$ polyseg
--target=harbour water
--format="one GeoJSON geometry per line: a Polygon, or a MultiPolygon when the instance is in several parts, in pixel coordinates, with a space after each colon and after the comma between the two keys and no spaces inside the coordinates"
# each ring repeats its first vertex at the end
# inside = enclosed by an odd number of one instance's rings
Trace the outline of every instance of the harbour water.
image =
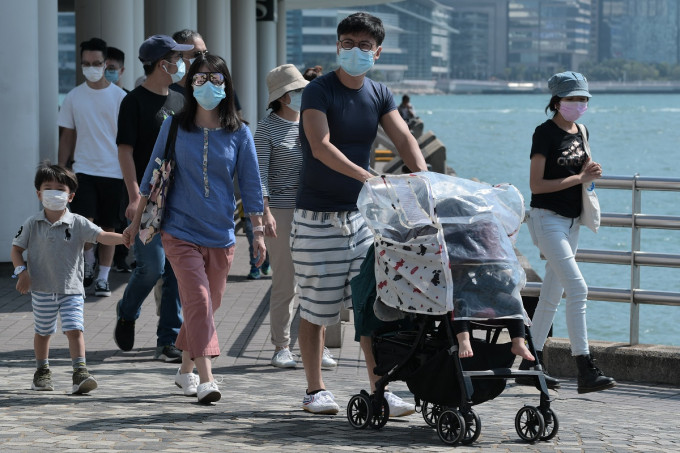
{"type": "MultiPolygon", "coordinates": [[[[461,177],[476,178],[491,183],[509,182],[517,186],[524,195],[527,207],[530,201],[529,178],[529,157],[532,135],[536,126],[548,118],[544,111],[550,97],[546,94],[488,95],[412,95],[411,101],[425,125],[425,130],[431,130],[446,145],[448,165],[461,177]]],[[[603,94],[592,97],[588,111],[581,120],[590,130],[590,142],[594,159],[603,165],[604,175],[659,177],[679,177],[680,151],[680,94],[603,94]]],[[[591,300],[588,305],[588,328],[590,339],[625,342],[629,340],[629,304],[591,300]]],[[[680,346],[680,307],[643,305],[640,310],[640,343],[680,346]]],[[[580,267],[589,286],[623,288],[630,289],[630,270],[629,266],[581,263],[580,267]]],[[[580,244],[581,248],[629,251],[631,240],[630,228],[601,228],[597,235],[585,229],[581,229],[580,244]]],[[[643,267],[641,271],[641,289],[680,292],[680,269],[668,269],[643,267]]],[[[677,215],[680,210],[680,192],[646,192],[642,194],[643,214],[677,215]]],[[[650,252],[680,253],[680,231],[642,230],[642,250],[650,252]]],[[[630,213],[632,192],[600,189],[598,193],[603,212],[630,213]]],[[[541,277],[544,272],[544,264],[524,225],[516,245],[541,277]]],[[[562,303],[555,319],[555,336],[567,337],[562,303]]]]}

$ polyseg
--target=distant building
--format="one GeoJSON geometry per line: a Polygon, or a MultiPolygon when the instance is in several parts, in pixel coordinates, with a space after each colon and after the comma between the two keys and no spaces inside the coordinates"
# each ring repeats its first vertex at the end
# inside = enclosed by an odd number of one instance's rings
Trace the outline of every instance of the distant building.
{"type": "Polygon", "coordinates": [[[457,35],[451,37],[451,78],[486,80],[503,75],[507,66],[508,10],[508,0],[443,0],[444,3],[452,7],[451,18],[451,25],[461,32],[457,35]]]}
{"type": "Polygon", "coordinates": [[[590,58],[591,25],[591,0],[510,0],[508,6],[508,67],[525,68],[527,79],[542,78],[555,72],[570,68],[578,68],[580,64],[590,58]]]}
{"type": "Polygon", "coordinates": [[[359,10],[365,11],[380,17],[386,29],[386,38],[382,45],[382,53],[373,70],[371,76],[386,81],[400,81],[404,79],[431,80],[448,77],[450,70],[450,37],[458,31],[450,25],[451,8],[434,0],[408,0],[408,1],[362,7],[355,9],[317,9],[291,10],[287,12],[287,60],[299,67],[323,66],[325,72],[337,68],[335,55],[337,38],[336,33],[337,25],[344,17],[359,10]]]}
{"type": "Polygon", "coordinates": [[[599,0],[598,61],[614,58],[639,61],[649,63],[663,63],[676,64],[680,63],[680,49],[679,45],[680,35],[680,9],[679,0],[599,0]]]}
{"type": "Polygon", "coordinates": [[[67,93],[76,86],[76,56],[75,49],[79,47],[76,44],[76,35],[75,12],[59,12],[57,17],[58,21],[57,31],[58,33],[58,55],[59,77],[59,92],[62,96],[67,93]]]}

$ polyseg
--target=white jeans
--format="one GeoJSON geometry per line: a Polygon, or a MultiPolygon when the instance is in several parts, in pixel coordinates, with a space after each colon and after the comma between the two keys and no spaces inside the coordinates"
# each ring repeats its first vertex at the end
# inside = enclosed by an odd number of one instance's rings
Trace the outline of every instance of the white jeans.
{"type": "Polygon", "coordinates": [[[573,356],[589,354],[586,321],[586,302],[588,289],[576,262],[575,255],[577,249],[580,224],[578,218],[574,219],[564,217],[546,209],[532,208],[528,222],[529,229],[533,242],[537,245],[547,262],[538,304],[533,317],[531,330],[535,348],[541,352],[545,342],[563,293],[566,295],[566,322],[573,356]]]}

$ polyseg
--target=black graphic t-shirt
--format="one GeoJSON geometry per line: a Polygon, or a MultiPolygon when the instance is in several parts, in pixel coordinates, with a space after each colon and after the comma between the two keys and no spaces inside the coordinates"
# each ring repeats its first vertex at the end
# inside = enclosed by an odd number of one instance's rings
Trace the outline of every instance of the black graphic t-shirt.
{"type": "MultiPolygon", "coordinates": [[[[544,174],[544,179],[559,179],[579,174],[587,158],[583,145],[583,140],[580,133],[571,134],[558,127],[552,120],[548,120],[536,128],[532,139],[531,158],[536,154],[544,155],[546,159],[544,174]]],[[[550,210],[560,215],[571,218],[580,217],[582,206],[582,191],[581,184],[579,184],[557,192],[538,194],[532,194],[530,206],[550,210]]]]}
{"type": "Polygon", "coordinates": [[[177,114],[183,107],[185,97],[174,91],[170,90],[167,96],[156,94],[140,85],[129,93],[123,100],[120,107],[118,122],[118,132],[116,141],[118,145],[123,144],[133,146],[133,157],[136,169],[138,183],[140,182],[147,166],[163,121],[169,116],[177,114]]]}

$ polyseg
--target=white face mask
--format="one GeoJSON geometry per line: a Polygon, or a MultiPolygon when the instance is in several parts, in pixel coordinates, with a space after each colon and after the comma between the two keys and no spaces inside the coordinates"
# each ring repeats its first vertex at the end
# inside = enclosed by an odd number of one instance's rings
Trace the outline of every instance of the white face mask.
{"type": "Polygon", "coordinates": [[[104,76],[104,67],[95,67],[91,66],[89,67],[83,67],[82,72],[85,78],[92,83],[97,82],[104,76]]]}
{"type": "Polygon", "coordinates": [[[301,102],[302,92],[290,91],[288,94],[290,99],[290,103],[287,105],[290,109],[294,111],[299,112],[301,107],[301,102]]]}
{"type": "Polygon", "coordinates": [[[45,208],[49,210],[56,211],[60,211],[65,209],[68,203],[69,197],[69,193],[63,191],[55,190],[42,190],[42,203],[45,208]]]}

